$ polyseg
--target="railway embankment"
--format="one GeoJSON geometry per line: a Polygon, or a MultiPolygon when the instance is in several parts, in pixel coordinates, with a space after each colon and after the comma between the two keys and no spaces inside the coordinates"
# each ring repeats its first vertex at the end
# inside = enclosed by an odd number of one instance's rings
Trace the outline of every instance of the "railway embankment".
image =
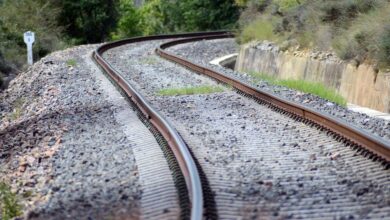
{"type": "Polygon", "coordinates": [[[56,52],[44,58],[16,77],[7,89],[0,94],[0,181],[9,185],[16,196],[22,215],[27,219],[99,219],[104,218],[121,219],[145,217],[158,214],[168,219],[178,215],[177,195],[168,165],[158,143],[126,101],[99,69],[91,59],[91,54],[97,45],[87,45],[56,52]],[[161,201],[165,204],[152,210],[144,207],[149,203],[142,200],[158,195],[163,191],[165,196],[161,201]],[[156,167],[149,163],[150,158],[160,166],[156,167]]]}
{"type": "Polygon", "coordinates": [[[269,42],[252,42],[241,46],[235,68],[237,71],[248,72],[258,72],[274,76],[280,79],[296,79],[322,83],[326,86],[336,90],[341,95],[350,103],[389,113],[390,111],[390,73],[387,71],[378,70],[375,66],[355,61],[343,61],[331,52],[325,52],[290,50],[283,51],[277,46],[269,42]]]}

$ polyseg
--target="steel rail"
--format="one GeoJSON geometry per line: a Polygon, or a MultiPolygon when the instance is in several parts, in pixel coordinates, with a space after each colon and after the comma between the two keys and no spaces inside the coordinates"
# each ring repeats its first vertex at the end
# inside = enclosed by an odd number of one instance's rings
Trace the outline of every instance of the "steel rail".
{"type": "Polygon", "coordinates": [[[266,103],[301,120],[308,122],[332,132],[336,139],[341,140],[348,145],[353,147],[375,159],[381,160],[387,168],[390,166],[390,144],[381,138],[373,135],[364,130],[357,127],[328,114],[316,110],[312,108],[295,103],[280,97],[276,96],[269,92],[261,90],[241,81],[238,79],[224,75],[224,74],[201,65],[193,63],[189,60],[164,50],[170,47],[180,44],[204,40],[220,39],[234,37],[229,32],[223,35],[207,36],[201,36],[176,40],[161,44],[156,50],[156,53],[162,57],[186,67],[193,71],[203,74],[229,85],[240,91],[266,103]]]}
{"type": "Polygon", "coordinates": [[[215,32],[189,33],[183,34],[161,35],[153,36],[139,37],[122,40],[104,44],[100,46],[93,52],[92,57],[101,67],[117,84],[136,105],[144,115],[162,135],[164,137],[174,154],[185,179],[189,195],[191,206],[191,212],[190,216],[192,220],[200,220],[203,216],[203,194],[200,176],[195,163],[186,144],[176,130],[160,113],[156,111],[138,91],[124,78],[122,74],[111,66],[108,61],[103,58],[103,53],[110,49],[127,44],[155,40],[159,40],[177,38],[183,38],[212,35],[221,35],[226,33],[226,31],[219,31],[215,32]]]}

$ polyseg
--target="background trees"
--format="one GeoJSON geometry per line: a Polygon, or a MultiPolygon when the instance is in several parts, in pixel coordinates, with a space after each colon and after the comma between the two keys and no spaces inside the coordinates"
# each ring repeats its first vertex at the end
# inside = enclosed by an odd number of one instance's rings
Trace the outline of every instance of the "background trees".
{"type": "Polygon", "coordinates": [[[255,39],[260,40],[266,39],[278,42],[284,49],[290,46],[313,47],[325,50],[331,49],[336,51],[342,59],[356,59],[360,62],[369,59],[375,60],[382,66],[390,66],[390,0],[234,0],[0,0],[0,76],[23,70],[26,57],[26,53],[22,35],[26,30],[36,31],[37,41],[34,46],[34,57],[38,59],[52,51],[78,44],[100,42],[135,36],[169,33],[229,29],[237,30],[239,43],[255,39]]]}
{"type": "Polygon", "coordinates": [[[7,75],[13,72],[18,72],[25,69],[26,51],[22,36],[24,32],[30,30],[36,32],[37,40],[34,46],[34,58],[38,59],[50,52],[73,45],[88,43],[94,43],[134,36],[158,34],[175,32],[226,29],[232,28],[239,15],[239,10],[233,0],[137,0],[137,8],[132,0],[0,0],[0,83],[2,75],[7,75]]]}
{"type": "Polygon", "coordinates": [[[61,11],[57,19],[59,25],[64,27],[66,35],[76,41],[76,43],[94,43],[101,42],[109,38],[109,34],[116,26],[118,18],[118,12],[119,0],[68,0],[54,1],[52,0],[57,8],[61,11]]]}

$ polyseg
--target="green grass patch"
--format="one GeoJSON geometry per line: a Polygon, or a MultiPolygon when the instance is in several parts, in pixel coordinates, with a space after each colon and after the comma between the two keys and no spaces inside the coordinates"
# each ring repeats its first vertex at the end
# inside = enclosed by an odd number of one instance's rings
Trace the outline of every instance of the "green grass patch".
{"type": "Polygon", "coordinates": [[[22,215],[21,206],[19,205],[15,194],[11,192],[11,188],[6,184],[2,182],[0,184],[0,206],[2,218],[4,220],[8,220],[18,216],[22,215]]]}
{"type": "Polygon", "coordinates": [[[139,62],[150,65],[152,65],[157,63],[158,62],[157,58],[153,57],[147,57],[143,59],[139,62]]]}
{"type": "Polygon", "coordinates": [[[196,86],[192,87],[176,88],[171,88],[163,89],[159,90],[157,94],[159,95],[166,96],[185,95],[202,94],[206,94],[219,92],[223,92],[224,90],[225,89],[221,86],[212,86],[206,85],[208,86],[196,86]]]}
{"type": "Polygon", "coordinates": [[[66,61],[66,64],[69,66],[73,67],[77,65],[77,63],[75,59],[70,59],[66,61]]]}
{"type": "Polygon", "coordinates": [[[272,84],[282,86],[300,91],[305,93],[309,93],[320,97],[345,107],[347,103],[345,99],[334,90],[327,87],[321,83],[305,81],[303,80],[285,79],[281,80],[269,75],[262,73],[252,72],[248,73],[257,81],[261,80],[266,81],[272,84]]]}

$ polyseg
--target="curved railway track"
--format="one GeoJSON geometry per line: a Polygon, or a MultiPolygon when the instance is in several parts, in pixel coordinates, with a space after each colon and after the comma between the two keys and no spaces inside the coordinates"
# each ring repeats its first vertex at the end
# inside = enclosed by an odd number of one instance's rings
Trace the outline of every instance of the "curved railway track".
{"type": "MultiPolygon", "coordinates": [[[[214,188],[218,184],[225,184],[223,181],[214,181],[213,177],[208,174],[216,171],[207,170],[205,163],[197,166],[196,162],[184,141],[175,129],[144,97],[129,81],[125,74],[115,69],[103,55],[108,50],[126,45],[151,41],[164,41],[156,50],[159,55],[167,59],[184,66],[191,70],[207,76],[217,81],[230,86],[246,97],[259,103],[267,108],[282,114],[280,121],[289,123],[308,133],[313,133],[314,139],[337,145],[342,152],[354,159],[356,155],[348,150],[343,150],[342,146],[350,146],[361,154],[375,161],[382,163],[384,167],[389,168],[390,154],[390,145],[383,140],[333,117],[316,111],[307,107],[285,100],[241,82],[236,79],[226,76],[211,69],[191,62],[165,50],[179,44],[197,41],[233,37],[228,32],[209,32],[207,33],[200,33],[158,36],[134,38],[106,44],[100,47],[95,51],[93,56],[95,60],[136,105],[144,115],[166,140],[172,150],[184,176],[189,195],[191,210],[191,219],[201,219],[203,215],[203,206],[209,210],[210,201],[205,200],[200,177],[198,169],[201,165],[214,188]],[[332,137],[332,141],[325,140],[323,135],[314,133],[310,127],[315,127],[315,130],[332,137]],[[171,38],[173,41],[165,42],[171,38]]],[[[256,207],[245,207],[249,210],[255,210],[261,215],[268,216],[267,212],[275,216],[275,209],[266,210],[262,205],[259,211],[256,207]]],[[[180,133],[184,133],[185,139],[192,147],[197,144],[202,145],[198,140],[185,134],[184,128],[180,128],[180,133]]],[[[380,173],[374,173],[381,178],[385,184],[389,181],[388,173],[380,173]]],[[[229,218],[229,211],[218,212],[220,218],[229,218]]],[[[272,182],[256,180],[261,185],[272,187],[272,182]]],[[[364,165],[361,159],[355,159],[356,164],[363,169],[364,165]]],[[[291,213],[296,213],[296,211],[283,207],[278,209],[282,214],[284,209],[291,213]]],[[[335,193],[343,193],[342,188],[335,187],[335,193]]],[[[194,152],[196,158],[202,158],[202,153],[194,152]]],[[[316,216],[308,214],[303,214],[299,217],[311,217],[316,216]]],[[[370,165],[367,169],[376,169],[377,165],[370,165]]],[[[242,105],[252,106],[255,104],[246,102],[242,105]]],[[[263,151],[264,155],[271,157],[268,151],[263,151]]],[[[293,152],[298,157],[302,155],[298,152],[293,152]]],[[[219,204],[217,196],[217,206],[224,206],[224,204],[219,204]]],[[[226,184],[226,189],[233,186],[226,184]]],[[[330,174],[329,179],[335,178],[330,174]]],[[[215,215],[207,215],[207,217],[217,216],[215,215]]],[[[275,171],[283,174],[284,171],[275,171]]],[[[279,185],[286,184],[281,181],[279,185]]],[[[235,196],[241,194],[235,192],[235,196]]],[[[330,214],[333,210],[327,210],[330,214]]],[[[294,163],[288,165],[293,167],[294,163]]],[[[206,193],[209,197],[211,193],[206,193]]],[[[293,174],[295,171],[290,170],[293,174]]],[[[249,151],[244,154],[249,154],[249,151]]]]}

